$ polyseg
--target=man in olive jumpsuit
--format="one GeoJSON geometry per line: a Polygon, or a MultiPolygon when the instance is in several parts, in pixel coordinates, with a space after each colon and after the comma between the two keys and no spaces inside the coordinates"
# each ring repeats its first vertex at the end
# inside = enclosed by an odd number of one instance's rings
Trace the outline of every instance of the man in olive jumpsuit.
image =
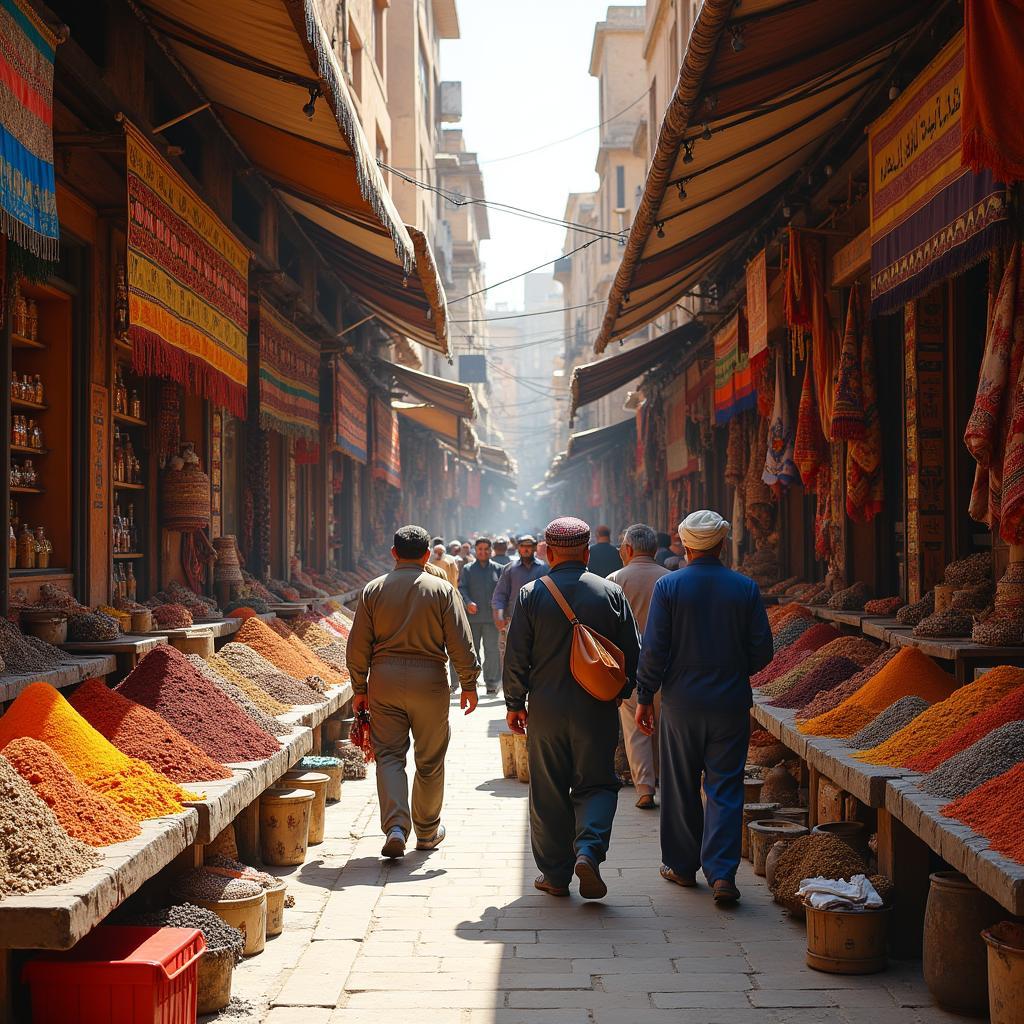
{"type": "MultiPolygon", "coordinates": [[[[577,683],[569,669],[573,626],[541,579],[520,589],[509,624],[503,677],[508,726],[515,732],[528,732],[531,841],[535,860],[542,873],[535,881],[535,887],[554,896],[567,896],[569,883],[575,872],[583,898],[602,898],[608,890],[598,871],[609,844],[619,785],[613,764],[618,737],[618,701],[597,701],[577,683]]],[[[565,516],[550,523],[545,532],[550,570],[549,574],[580,621],[620,648],[625,657],[626,682],[620,698],[633,691],[640,641],[634,616],[620,587],[586,570],[591,529],[580,519],[565,516]]]]}

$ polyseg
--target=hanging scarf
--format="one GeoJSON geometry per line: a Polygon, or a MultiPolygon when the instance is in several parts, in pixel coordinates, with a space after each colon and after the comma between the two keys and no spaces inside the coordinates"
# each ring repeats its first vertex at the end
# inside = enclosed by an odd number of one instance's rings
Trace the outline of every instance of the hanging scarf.
{"type": "Polygon", "coordinates": [[[862,321],[858,286],[854,284],[851,290],[844,334],[841,346],[835,385],[829,434],[831,440],[861,440],[865,435],[866,427],[861,369],[862,321]]]}
{"type": "Polygon", "coordinates": [[[794,451],[794,460],[805,488],[811,492],[817,489],[822,470],[826,468],[828,455],[827,446],[822,430],[815,395],[812,353],[808,353],[798,412],[794,451]]]}
{"type": "Polygon", "coordinates": [[[775,381],[774,404],[768,429],[767,449],[762,476],[763,482],[771,487],[776,498],[780,498],[798,478],[798,471],[794,459],[794,433],[785,388],[781,353],[775,357],[775,381]]]}
{"type": "Polygon", "coordinates": [[[859,337],[859,374],[862,390],[862,413],[864,432],[862,438],[848,442],[846,457],[846,510],[852,520],[867,523],[882,511],[884,492],[882,466],[882,445],[880,419],[877,403],[877,386],[874,345],[869,326],[865,321],[859,291],[856,285],[850,295],[851,315],[856,311],[857,330],[859,337]]]}
{"type": "Polygon", "coordinates": [[[745,473],[745,462],[747,455],[744,433],[744,426],[745,416],[735,416],[729,421],[728,428],[724,477],[727,484],[739,490],[745,473]]]}

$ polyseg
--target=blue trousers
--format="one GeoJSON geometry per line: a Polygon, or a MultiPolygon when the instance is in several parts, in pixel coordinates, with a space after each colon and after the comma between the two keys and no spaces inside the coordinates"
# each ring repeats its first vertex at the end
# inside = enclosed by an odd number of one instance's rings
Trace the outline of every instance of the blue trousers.
{"type": "Polygon", "coordinates": [[[663,702],[660,720],[661,781],[661,842],[663,864],[683,875],[693,875],[701,867],[709,883],[721,880],[734,881],[741,854],[743,785],[749,736],[749,712],[702,712],[671,707],[663,702]],[[702,779],[706,803],[706,810],[701,798],[702,779]]]}

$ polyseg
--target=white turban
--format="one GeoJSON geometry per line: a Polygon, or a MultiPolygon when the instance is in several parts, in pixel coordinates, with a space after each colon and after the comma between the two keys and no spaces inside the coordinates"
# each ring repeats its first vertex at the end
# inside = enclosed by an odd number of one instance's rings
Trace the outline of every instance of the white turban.
{"type": "Polygon", "coordinates": [[[710,510],[701,510],[689,514],[679,526],[679,536],[684,546],[692,550],[707,550],[713,548],[728,537],[731,525],[717,513],[710,510]]]}

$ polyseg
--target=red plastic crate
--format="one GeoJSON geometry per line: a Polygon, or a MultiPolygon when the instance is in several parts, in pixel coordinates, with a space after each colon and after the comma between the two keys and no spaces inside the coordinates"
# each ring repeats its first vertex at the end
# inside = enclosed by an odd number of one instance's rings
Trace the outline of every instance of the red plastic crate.
{"type": "Polygon", "coordinates": [[[206,945],[199,930],[145,927],[99,926],[67,953],[45,954],[25,965],[22,978],[31,986],[32,1024],[195,1024],[197,1000],[197,965],[206,945]]]}

